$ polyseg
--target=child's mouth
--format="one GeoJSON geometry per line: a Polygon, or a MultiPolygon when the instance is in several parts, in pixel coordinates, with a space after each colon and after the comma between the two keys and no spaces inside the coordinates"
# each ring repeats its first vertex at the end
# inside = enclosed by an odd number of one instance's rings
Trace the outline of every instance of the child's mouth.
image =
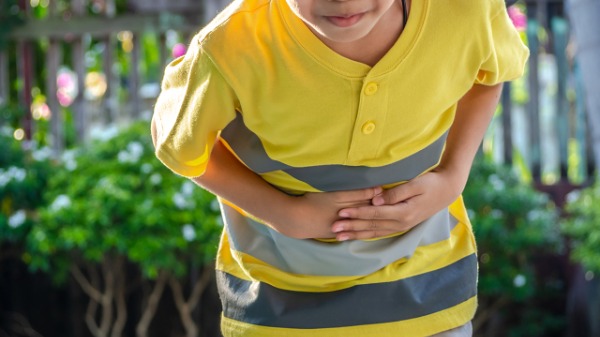
{"type": "Polygon", "coordinates": [[[355,24],[361,19],[364,14],[365,13],[358,13],[360,14],[356,14],[348,16],[328,16],[326,17],[330,22],[339,27],[349,27],[355,24]]]}

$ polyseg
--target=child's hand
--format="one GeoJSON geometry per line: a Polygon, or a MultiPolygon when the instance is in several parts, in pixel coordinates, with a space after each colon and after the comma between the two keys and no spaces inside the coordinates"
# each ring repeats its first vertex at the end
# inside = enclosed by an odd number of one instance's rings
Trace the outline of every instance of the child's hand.
{"type": "Polygon", "coordinates": [[[303,195],[295,198],[294,206],[290,210],[292,217],[288,213],[285,221],[289,223],[281,232],[288,236],[300,239],[315,238],[334,238],[336,234],[332,232],[331,224],[341,219],[338,213],[341,209],[352,207],[362,207],[371,205],[373,197],[382,193],[382,187],[374,187],[365,189],[348,191],[309,193],[303,195]],[[289,224],[291,220],[294,224],[289,224]]]}
{"type": "Polygon", "coordinates": [[[336,221],[332,227],[332,231],[336,233],[336,238],[341,241],[357,239],[368,239],[380,237],[408,230],[450,205],[462,192],[464,185],[460,186],[450,172],[440,170],[426,173],[406,183],[387,190],[373,198],[372,205],[341,209],[338,215],[345,219],[336,221]]]}

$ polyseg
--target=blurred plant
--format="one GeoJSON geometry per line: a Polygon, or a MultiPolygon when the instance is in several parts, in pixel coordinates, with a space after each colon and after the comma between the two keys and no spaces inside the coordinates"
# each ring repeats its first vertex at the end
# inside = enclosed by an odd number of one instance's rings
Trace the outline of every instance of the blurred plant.
{"type": "Polygon", "coordinates": [[[3,125],[0,129],[0,144],[2,144],[2,151],[0,151],[0,244],[10,245],[17,255],[21,254],[21,245],[37,220],[37,209],[45,204],[42,196],[51,173],[56,164],[51,158],[49,149],[31,149],[31,143],[25,143],[16,139],[12,128],[3,125]]]}
{"type": "Polygon", "coordinates": [[[66,107],[70,106],[73,102],[78,94],[77,81],[77,76],[75,72],[63,66],[59,69],[56,80],[57,84],[57,91],[56,96],[61,106],[66,107]]]}
{"type": "Polygon", "coordinates": [[[573,260],[580,263],[586,268],[596,274],[600,274],[600,183],[597,178],[595,184],[583,190],[570,193],[566,207],[568,216],[565,220],[562,227],[563,231],[571,240],[572,247],[571,256],[573,260]]]}
{"type": "Polygon", "coordinates": [[[498,335],[513,336],[547,336],[550,332],[559,328],[564,322],[545,311],[543,302],[558,294],[562,285],[556,280],[542,280],[536,271],[536,258],[549,254],[556,254],[560,248],[560,237],[558,227],[558,213],[545,194],[535,191],[530,185],[524,184],[511,169],[478,157],[473,167],[469,182],[463,194],[473,226],[479,249],[480,270],[479,285],[479,310],[474,320],[474,329],[479,334],[488,335],[486,329],[493,329],[491,322],[500,320],[509,321],[507,331],[498,335]]]}
{"type": "Polygon", "coordinates": [[[23,13],[19,9],[18,0],[2,0],[0,3],[0,51],[1,51],[7,48],[8,40],[8,36],[11,31],[15,28],[23,24],[25,20],[23,13]]]}
{"type": "Polygon", "coordinates": [[[154,280],[152,290],[144,301],[144,311],[137,325],[137,337],[145,336],[166,285],[170,285],[183,324],[189,336],[196,336],[198,330],[190,316],[213,272],[210,265],[215,255],[221,228],[218,206],[213,196],[199,188],[190,181],[174,175],[155,158],[147,122],[140,122],[116,134],[112,132],[88,146],[65,153],[63,157],[64,166],[55,172],[50,180],[47,195],[48,205],[40,211],[40,223],[33,228],[28,238],[28,261],[33,268],[51,271],[58,283],[71,274],[90,299],[86,319],[87,325],[94,336],[120,336],[127,320],[126,300],[128,286],[131,282],[127,277],[126,266],[136,264],[145,280],[154,280]],[[205,268],[202,277],[191,285],[192,291],[188,299],[184,297],[182,283],[190,268],[205,268]],[[99,307],[103,315],[95,315],[99,307]]]}
{"type": "Polygon", "coordinates": [[[508,7],[507,11],[510,18],[516,29],[520,31],[521,32],[526,30],[527,24],[527,17],[522,7],[518,5],[515,5],[508,7]]]}

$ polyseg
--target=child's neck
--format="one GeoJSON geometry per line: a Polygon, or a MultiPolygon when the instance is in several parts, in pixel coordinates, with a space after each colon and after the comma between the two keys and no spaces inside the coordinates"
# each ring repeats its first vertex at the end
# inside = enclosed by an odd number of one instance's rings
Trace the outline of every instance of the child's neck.
{"type": "Polygon", "coordinates": [[[400,36],[405,26],[403,17],[401,13],[391,12],[387,18],[383,18],[373,29],[368,35],[356,41],[345,43],[322,39],[325,44],[334,51],[343,56],[352,60],[363,63],[372,67],[377,64],[394,45],[400,36]]]}

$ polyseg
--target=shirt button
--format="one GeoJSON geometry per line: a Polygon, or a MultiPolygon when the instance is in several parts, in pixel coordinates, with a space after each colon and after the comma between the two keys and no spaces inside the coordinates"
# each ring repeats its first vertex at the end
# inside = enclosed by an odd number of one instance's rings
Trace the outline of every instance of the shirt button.
{"type": "Polygon", "coordinates": [[[376,127],[374,122],[371,121],[364,123],[361,130],[363,134],[367,135],[372,133],[375,129],[376,127]]]}
{"type": "Polygon", "coordinates": [[[371,82],[366,85],[364,89],[364,93],[369,96],[374,94],[377,92],[378,88],[378,87],[377,83],[371,82]]]}

